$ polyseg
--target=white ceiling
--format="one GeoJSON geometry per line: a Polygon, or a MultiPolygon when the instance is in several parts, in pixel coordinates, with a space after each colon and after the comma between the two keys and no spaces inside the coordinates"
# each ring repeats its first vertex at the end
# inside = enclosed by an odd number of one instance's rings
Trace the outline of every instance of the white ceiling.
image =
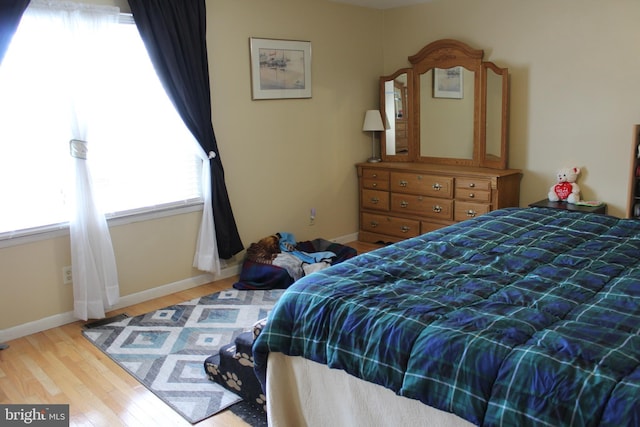
{"type": "Polygon", "coordinates": [[[407,6],[422,3],[429,2],[433,0],[330,0],[339,3],[345,3],[360,6],[373,8],[378,9],[387,9],[397,7],[407,6]]]}

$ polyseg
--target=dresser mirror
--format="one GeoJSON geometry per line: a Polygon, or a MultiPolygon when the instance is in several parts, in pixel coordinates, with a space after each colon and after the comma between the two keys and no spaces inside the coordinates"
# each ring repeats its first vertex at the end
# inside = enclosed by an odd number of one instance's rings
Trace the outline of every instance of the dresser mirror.
{"type": "Polygon", "coordinates": [[[483,62],[483,85],[486,89],[483,94],[482,106],[484,104],[483,116],[481,120],[484,125],[482,130],[480,151],[481,155],[480,164],[485,167],[507,169],[508,147],[508,124],[509,120],[508,113],[508,69],[498,67],[490,62],[483,62]]]}
{"type": "Polygon", "coordinates": [[[420,156],[432,161],[439,159],[458,159],[471,162],[474,157],[474,116],[475,110],[474,90],[476,73],[463,67],[455,67],[451,69],[437,69],[439,75],[451,73],[453,77],[444,79],[440,78],[436,79],[436,69],[431,69],[419,75],[419,83],[420,87],[419,118],[419,140],[420,156]],[[438,85],[446,85],[442,80],[456,80],[451,85],[459,89],[459,96],[443,97],[436,95],[438,85]]]}
{"type": "Polygon", "coordinates": [[[385,130],[382,136],[382,152],[386,161],[408,161],[415,160],[408,154],[415,150],[409,145],[412,140],[411,111],[413,104],[413,70],[409,67],[398,71],[391,75],[380,77],[381,97],[380,101],[382,115],[385,120],[385,130]]]}
{"type": "Polygon", "coordinates": [[[381,146],[382,158],[386,161],[409,161],[466,166],[476,166],[500,169],[507,169],[508,107],[508,69],[498,67],[492,63],[482,61],[484,52],[456,40],[444,39],[429,44],[408,59],[413,66],[399,70],[394,74],[380,78],[381,110],[388,129],[382,133],[381,146]]]}

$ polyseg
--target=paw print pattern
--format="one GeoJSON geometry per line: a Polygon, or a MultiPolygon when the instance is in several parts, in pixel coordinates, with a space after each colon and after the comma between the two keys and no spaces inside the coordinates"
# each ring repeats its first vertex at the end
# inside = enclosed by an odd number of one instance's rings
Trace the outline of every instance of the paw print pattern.
{"type": "Polygon", "coordinates": [[[238,378],[236,374],[229,372],[227,372],[223,377],[227,385],[232,388],[238,391],[240,391],[242,387],[242,381],[238,378]]]}
{"type": "Polygon", "coordinates": [[[234,357],[237,359],[239,364],[245,366],[249,367],[253,367],[254,365],[254,361],[252,355],[250,355],[246,353],[236,353],[234,357]]]}
{"type": "Polygon", "coordinates": [[[218,365],[210,363],[206,363],[206,371],[211,379],[216,376],[219,376],[221,373],[218,367],[218,365]]]}
{"type": "Polygon", "coordinates": [[[256,403],[262,407],[265,412],[267,411],[266,404],[266,397],[264,394],[260,393],[258,397],[256,399],[256,403]]]}
{"type": "Polygon", "coordinates": [[[263,318],[254,324],[253,329],[253,336],[254,340],[255,340],[264,328],[266,326],[267,318],[263,318]]]}

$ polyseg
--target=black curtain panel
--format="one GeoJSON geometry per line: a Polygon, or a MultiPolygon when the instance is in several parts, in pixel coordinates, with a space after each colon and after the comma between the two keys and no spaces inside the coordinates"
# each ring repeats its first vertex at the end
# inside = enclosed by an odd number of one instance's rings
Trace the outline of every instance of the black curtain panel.
{"type": "Polygon", "coordinates": [[[210,154],[212,201],[218,251],[221,258],[227,259],[244,249],[236,225],[226,187],[223,168],[211,120],[211,101],[206,40],[206,19],[205,0],[129,0],[129,4],[139,31],[162,83],[177,110],[206,153],[210,154]]]}
{"type": "Polygon", "coordinates": [[[0,63],[1,63],[8,47],[21,19],[22,15],[29,4],[30,0],[2,0],[0,3],[0,63]]]}

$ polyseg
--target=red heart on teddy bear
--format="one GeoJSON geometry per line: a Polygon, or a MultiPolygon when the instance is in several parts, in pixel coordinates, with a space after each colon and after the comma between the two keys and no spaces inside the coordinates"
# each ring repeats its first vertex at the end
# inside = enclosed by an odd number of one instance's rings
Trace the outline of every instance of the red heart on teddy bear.
{"type": "Polygon", "coordinates": [[[561,182],[563,183],[559,183],[554,186],[554,191],[557,196],[558,196],[560,200],[566,200],[571,193],[572,191],[572,184],[567,182],[561,182]]]}

